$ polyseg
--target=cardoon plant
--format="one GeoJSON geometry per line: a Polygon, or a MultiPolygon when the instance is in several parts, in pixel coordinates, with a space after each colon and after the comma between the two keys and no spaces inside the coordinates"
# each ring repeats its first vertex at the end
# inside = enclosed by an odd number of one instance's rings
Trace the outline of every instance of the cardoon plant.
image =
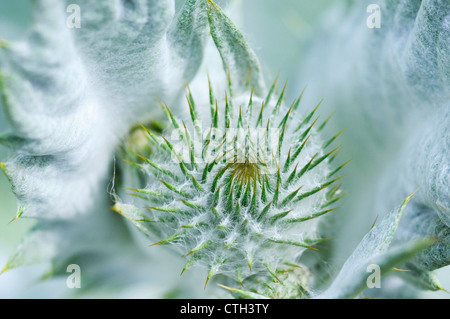
{"type": "MultiPolygon", "coordinates": [[[[196,296],[250,298],[359,298],[370,285],[370,269],[376,269],[380,277],[394,270],[420,287],[431,290],[443,289],[430,271],[448,264],[448,197],[440,174],[425,164],[430,154],[439,159],[439,172],[445,171],[447,162],[442,155],[449,126],[444,123],[415,136],[429,151],[419,155],[415,163],[409,147],[399,153],[396,170],[386,184],[392,186],[397,175],[404,179],[392,188],[393,200],[375,207],[382,211],[343,265],[332,271],[324,266],[331,263],[336,247],[328,235],[349,227],[339,208],[341,202],[356,201],[347,191],[345,173],[353,171],[342,140],[347,109],[330,101],[305,99],[310,88],[298,87],[294,98],[289,97],[289,87],[277,78],[266,87],[267,74],[240,30],[217,4],[210,0],[187,0],[179,5],[166,0],[76,1],[42,0],[33,2],[33,26],[24,41],[0,41],[0,100],[8,127],[1,131],[0,142],[11,149],[13,156],[0,164],[18,200],[18,209],[12,221],[33,217],[37,221],[3,268],[3,272],[35,262],[51,261],[43,279],[67,275],[68,265],[80,266],[84,275],[80,293],[112,291],[118,296],[129,287],[143,286],[155,288],[159,272],[165,271],[171,281],[158,297],[196,296]],[[193,277],[193,284],[182,285],[185,276],[193,277]],[[417,180],[425,182],[426,194],[420,189],[417,180]],[[424,219],[424,200],[430,210],[424,219]],[[329,114],[327,108],[335,108],[336,117],[329,114]],[[181,266],[173,273],[172,264],[181,266]],[[130,274],[122,278],[115,274],[130,274]]],[[[411,51],[409,63],[413,64],[417,47],[428,33],[419,28],[435,10],[434,6],[424,2],[415,40],[406,45],[411,51]]],[[[351,126],[352,141],[371,135],[359,125],[369,120],[368,128],[379,124],[361,110],[363,121],[351,126]]],[[[444,48],[436,60],[445,81],[447,52],[444,48]]],[[[441,48],[440,36],[449,30],[443,21],[435,33],[437,46],[441,48]]],[[[413,87],[424,88],[417,79],[426,72],[421,69],[417,76],[408,77],[413,87]]],[[[390,107],[387,102],[381,109],[385,114],[390,107]]],[[[448,12],[448,4],[437,3],[448,12]]],[[[395,5],[386,0],[386,9],[395,5]]],[[[311,90],[317,94],[317,81],[311,90]]]]}

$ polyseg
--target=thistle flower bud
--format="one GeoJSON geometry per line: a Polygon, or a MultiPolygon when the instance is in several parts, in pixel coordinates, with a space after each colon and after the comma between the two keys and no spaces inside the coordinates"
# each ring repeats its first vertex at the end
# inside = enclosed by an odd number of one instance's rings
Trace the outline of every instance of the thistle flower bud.
{"type": "Polygon", "coordinates": [[[187,93],[190,120],[185,122],[174,117],[167,105],[160,104],[172,127],[160,137],[147,129],[149,140],[155,150],[151,158],[142,157],[143,163],[130,163],[140,168],[146,177],[148,185],[144,188],[130,190],[143,200],[138,206],[117,202],[115,209],[148,235],[159,239],[152,245],[171,245],[183,254],[188,261],[181,272],[196,264],[208,267],[208,272],[205,287],[212,275],[223,274],[233,277],[239,282],[252,275],[272,275],[284,263],[295,263],[297,257],[307,249],[315,249],[314,245],[327,239],[320,237],[317,226],[319,217],[335,210],[335,202],[341,198],[338,172],[345,164],[333,169],[329,164],[335,157],[339,148],[331,146],[338,134],[325,142],[319,135],[328,120],[320,122],[316,111],[320,103],[304,118],[299,117],[298,110],[303,93],[289,106],[284,103],[286,85],[277,97],[274,92],[278,82],[276,79],[265,99],[253,96],[253,92],[234,97],[230,90],[217,99],[210,84],[209,89],[209,105],[197,105],[189,89],[187,93]]]}

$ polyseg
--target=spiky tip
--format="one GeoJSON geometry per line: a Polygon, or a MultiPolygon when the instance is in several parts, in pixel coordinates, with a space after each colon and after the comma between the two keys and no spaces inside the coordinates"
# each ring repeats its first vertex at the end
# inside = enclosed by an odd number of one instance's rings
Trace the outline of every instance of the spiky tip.
{"type": "Polygon", "coordinates": [[[16,215],[8,224],[10,224],[21,217],[24,211],[22,207],[19,207],[18,213],[16,215]]]}

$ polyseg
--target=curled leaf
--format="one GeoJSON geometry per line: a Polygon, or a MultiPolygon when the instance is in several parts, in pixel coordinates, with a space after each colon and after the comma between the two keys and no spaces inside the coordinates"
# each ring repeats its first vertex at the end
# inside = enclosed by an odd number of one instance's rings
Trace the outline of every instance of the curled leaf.
{"type": "Polygon", "coordinates": [[[239,30],[217,5],[211,0],[207,0],[207,10],[211,33],[217,48],[219,51],[225,68],[230,74],[230,82],[234,84],[233,89],[238,93],[244,89],[249,90],[252,86],[256,95],[261,96],[265,91],[265,85],[258,59],[253,51],[248,44],[239,30]]]}
{"type": "Polygon", "coordinates": [[[22,42],[8,42],[0,47],[0,95],[5,114],[11,128],[9,132],[1,132],[0,142],[14,149],[17,155],[3,166],[22,208],[24,217],[57,218],[68,218],[91,211],[95,204],[95,198],[106,195],[106,187],[102,189],[108,174],[115,149],[119,141],[137,121],[150,118],[157,103],[155,97],[168,101],[175,101],[179,96],[186,80],[193,77],[201,62],[208,28],[205,2],[198,0],[187,1],[174,20],[174,1],[119,1],[95,2],[82,0],[66,2],[81,9],[81,28],[69,28],[66,24],[65,2],[57,0],[33,1],[34,23],[27,39],[22,42]]]}

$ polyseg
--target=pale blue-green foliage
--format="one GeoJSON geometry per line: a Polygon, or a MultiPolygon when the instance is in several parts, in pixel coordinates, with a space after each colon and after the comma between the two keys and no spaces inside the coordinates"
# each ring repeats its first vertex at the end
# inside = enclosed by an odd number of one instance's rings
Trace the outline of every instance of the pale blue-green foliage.
{"type": "Polygon", "coordinates": [[[421,288],[434,290],[440,288],[433,285],[424,285],[416,283],[417,277],[433,277],[435,270],[450,264],[450,207],[450,180],[449,176],[450,166],[449,160],[450,146],[449,140],[450,134],[450,108],[443,108],[428,120],[421,124],[402,148],[398,159],[396,159],[392,168],[387,169],[387,173],[380,182],[378,193],[383,194],[382,187],[396,183],[399,190],[392,194],[383,195],[388,203],[393,197],[407,190],[414,184],[420,185],[420,190],[411,205],[407,208],[405,217],[400,226],[395,239],[398,243],[426,236],[433,236],[437,238],[436,244],[417,255],[405,268],[411,268],[413,271],[402,274],[406,279],[410,279],[421,288]],[[420,149],[416,145],[421,145],[420,149]]]}
{"type": "Polygon", "coordinates": [[[33,26],[26,41],[3,42],[0,51],[0,82],[2,103],[11,128],[9,132],[3,132],[0,141],[15,150],[19,156],[5,164],[6,173],[11,180],[20,205],[19,213],[29,217],[50,218],[68,218],[92,210],[94,198],[101,196],[99,187],[106,176],[118,141],[138,119],[144,120],[152,115],[156,97],[169,102],[174,102],[182,91],[183,83],[194,76],[202,60],[203,48],[209,30],[204,1],[188,1],[175,18],[174,3],[170,1],[117,1],[103,2],[67,1],[79,5],[83,12],[81,28],[69,29],[66,24],[65,2],[59,1],[33,1],[33,26]]]}
{"type": "MultiPolygon", "coordinates": [[[[450,3],[446,1],[385,1],[379,2],[381,10],[381,28],[369,29],[365,22],[371,13],[365,10],[372,1],[357,1],[352,5],[338,4],[327,13],[321,23],[323,30],[311,42],[305,58],[300,64],[297,84],[302,85],[307,82],[312,95],[305,95],[306,101],[322,96],[328,102],[325,107],[331,106],[336,109],[334,125],[348,126],[348,130],[344,137],[344,153],[353,158],[353,173],[346,185],[353,197],[358,199],[344,203],[346,222],[334,236],[342,238],[337,249],[342,252],[334,257],[351,254],[350,236],[363,235],[365,230],[354,225],[370,225],[376,216],[388,211],[406,195],[419,188],[407,207],[396,236],[393,241],[397,244],[424,236],[435,236],[440,240],[417,256],[409,265],[413,271],[401,273],[402,277],[409,277],[417,284],[416,278],[434,276],[430,271],[449,265],[450,250],[448,245],[450,200],[449,196],[450,164],[449,158],[450,58],[449,40],[450,36],[450,3]]],[[[418,284],[420,288],[435,289],[434,285],[418,284]]]]}
{"type": "Polygon", "coordinates": [[[208,0],[207,5],[209,9],[208,18],[210,22],[212,36],[219,51],[224,64],[231,74],[230,80],[235,89],[234,93],[239,94],[250,84],[253,88],[255,95],[259,96],[263,96],[265,87],[264,79],[258,59],[253,51],[243,37],[241,33],[231,21],[217,6],[214,2],[208,0]]]}

